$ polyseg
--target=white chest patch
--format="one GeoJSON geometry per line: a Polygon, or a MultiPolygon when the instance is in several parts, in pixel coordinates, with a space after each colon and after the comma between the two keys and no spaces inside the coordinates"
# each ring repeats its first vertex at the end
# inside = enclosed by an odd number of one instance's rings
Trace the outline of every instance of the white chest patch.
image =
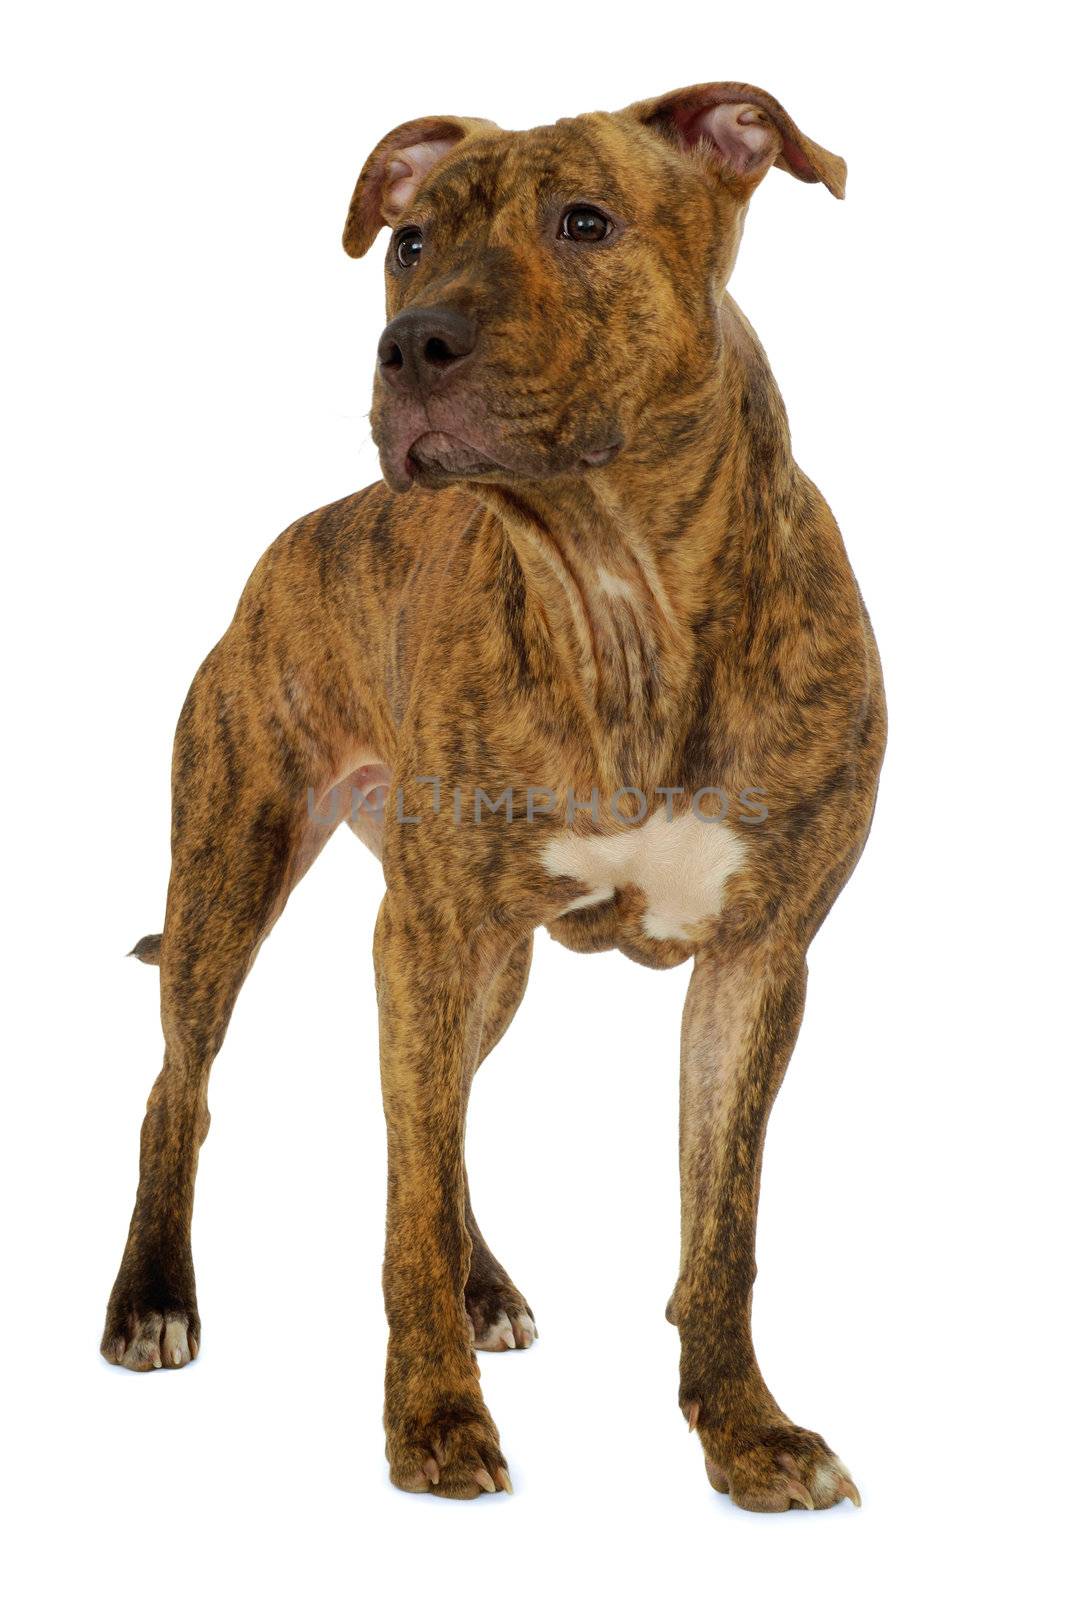
{"type": "Polygon", "coordinates": [[[726,882],[744,863],[748,852],[744,841],[728,824],[704,821],[689,812],[668,821],[665,810],[660,810],[645,823],[608,836],[583,837],[573,833],[559,835],[544,847],[541,858],[550,875],[572,877],[587,885],[589,890],[565,907],[567,912],[607,901],[620,889],[631,885],[644,893],[647,902],[643,920],[645,934],[658,939],[688,939],[703,919],[721,913],[726,882]]]}

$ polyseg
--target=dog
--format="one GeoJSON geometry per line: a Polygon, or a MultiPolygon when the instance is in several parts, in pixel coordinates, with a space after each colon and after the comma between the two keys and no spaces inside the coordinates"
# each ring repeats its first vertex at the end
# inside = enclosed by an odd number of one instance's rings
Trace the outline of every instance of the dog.
{"type": "Polygon", "coordinates": [[[342,243],[357,258],[387,226],[387,323],[378,348],[371,422],[385,480],[297,521],[267,551],[249,579],[229,629],[198,670],[178,721],[173,760],[172,868],[163,930],[130,952],[160,967],[164,1057],[142,1128],[137,1198],[101,1344],[106,1360],[139,1371],[186,1366],[201,1345],[190,1233],[198,1150],[208,1130],[207,1079],[245,975],[293,888],[342,820],[381,857],[386,888],[373,938],[389,1166],[383,1287],[389,1328],[384,1420],[391,1481],[402,1489],[464,1499],[512,1488],[497,1431],[480,1392],[476,1351],[526,1349],[537,1333],[531,1309],[476,1224],[463,1157],[471,1080],[521,1003],[538,926],[576,952],[615,950],[656,969],[693,962],[681,1033],[681,1266],[666,1313],[681,1335],[680,1409],[700,1441],[711,1485],[753,1511],[827,1507],[859,1491],[821,1436],[788,1420],[758,1368],[749,1322],[764,1128],[802,1020],[808,944],[860,856],[871,822],[887,726],[879,662],[868,617],[826,501],[793,461],[785,411],[761,345],[726,291],[750,197],[772,165],[843,197],[845,163],[804,135],[776,99],[749,84],[713,83],[517,134],[461,116],[426,117],[397,126],[369,155],[352,196],[342,243]]]}

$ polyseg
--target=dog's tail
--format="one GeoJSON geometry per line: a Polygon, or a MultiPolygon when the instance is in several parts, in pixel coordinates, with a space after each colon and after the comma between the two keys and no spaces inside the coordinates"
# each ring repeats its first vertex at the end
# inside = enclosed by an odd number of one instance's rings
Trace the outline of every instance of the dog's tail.
{"type": "Polygon", "coordinates": [[[143,936],[127,954],[146,964],[159,966],[161,958],[161,952],[162,934],[143,936]]]}

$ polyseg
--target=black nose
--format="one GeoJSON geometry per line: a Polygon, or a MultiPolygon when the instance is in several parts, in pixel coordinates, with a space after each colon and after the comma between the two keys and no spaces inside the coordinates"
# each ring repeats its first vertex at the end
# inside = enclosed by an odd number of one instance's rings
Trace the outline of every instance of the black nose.
{"type": "Polygon", "coordinates": [[[474,350],[477,334],[476,326],[466,315],[452,308],[421,308],[411,307],[401,312],[388,324],[380,340],[378,350],[379,368],[383,379],[396,388],[436,389],[442,387],[474,350]]]}

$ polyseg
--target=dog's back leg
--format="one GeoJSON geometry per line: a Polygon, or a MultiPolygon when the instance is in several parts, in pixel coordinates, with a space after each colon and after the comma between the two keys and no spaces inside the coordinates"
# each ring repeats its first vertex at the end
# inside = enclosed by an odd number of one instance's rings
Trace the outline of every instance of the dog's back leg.
{"type": "MultiPolygon", "coordinates": [[[[470,1197],[470,1186],[465,1173],[466,1193],[465,1222],[471,1242],[471,1258],[465,1294],[466,1310],[473,1326],[475,1347],[487,1351],[529,1347],[537,1334],[532,1310],[486,1243],[474,1215],[470,1197]]],[[[484,1014],[479,1067],[499,1041],[512,1021],[525,991],[532,957],[533,939],[524,940],[519,944],[497,976],[488,995],[484,1014]]]]}
{"type": "Polygon", "coordinates": [[[196,1356],[200,1336],[190,1238],[193,1194],[199,1147],[208,1129],[207,1087],[209,1070],[223,1040],[236,997],[260,944],[285,904],[289,892],[341,818],[309,817],[308,790],[329,787],[327,764],[289,712],[276,675],[251,671],[241,611],[230,631],[207,659],[194,681],[177,729],[173,774],[172,868],[164,930],[158,952],[143,940],[137,952],[159,960],[165,1061],[150,1096],[141,1135],[140,1180],[126,1248],[109,1304],[101,1350],[109,1361],[137,1370],[183,1365],[196,1356]]]}

